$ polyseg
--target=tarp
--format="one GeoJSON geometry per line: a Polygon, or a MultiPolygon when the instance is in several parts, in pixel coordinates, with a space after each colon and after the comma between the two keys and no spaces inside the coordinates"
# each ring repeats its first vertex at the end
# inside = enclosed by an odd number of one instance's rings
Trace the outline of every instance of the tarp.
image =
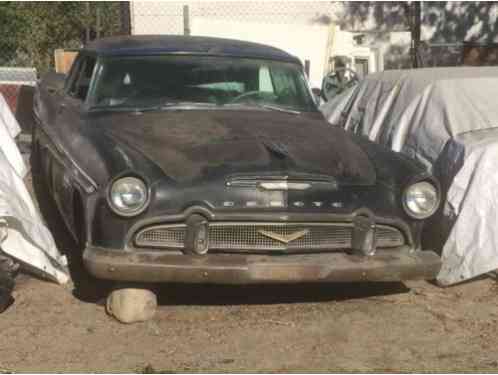
{"type": "Polygon", "coordinates": [[[26,175],[28,170],[16,144],[14,139],[20,132],[20,127],[5,101],[2,95],[0,95],[0,239],[0,250],[21,263],[24,267],[31,267],[43,276],[59,283],[64,283],[68,280],[65,257],[61,256],[50,232],[44,224],[24,183],[23,179],[26,175]]]}
{"type": "Polygon", "coordinates": [[[335,103],[324,103],[322,110],[333,123],[416,159],[441,178],[446,197],[444,204],[444,216],[441,220],[450,223],[449,235],[443,248],[443,267],[438,279],[441,284],[447,285],[472,278],[498,267],[498,236],[494,234],[498,219],[494,208],[498,200],[497,193],[490,182],[498,180],[498,168],[492,168],[496,163],[497,138],[494,132],[481,132],[477,135],[472,135],[475,131],[498,127],[498,67],[459,67],[455,68],[437,68],[397,71],[388,71],[367,76],[351,93],[345,93],[335,99],[335,103]],[[342,114],[333,113],[335,108],[342,114]]]}
{"type": "Polygon", "coordinates": [[[449,186],[444,209],[444,219],[449,221],[450,232],[442,253],[443,266],[438,277],[439,284],[450,285],[498,269],[498,233],[496,229],[498,221],[498,172],[497,168],[498,154],[498,128],[470,132],[459,135],[449,141],[441,155],[437,168],[443,184],[449,186]]]}
{"type": "Polygon", "coordinates": [[[324,103],[322,110],[328,117],[337,116],[332,106],[347,114],[341,125],[376,142],[383,144],[396,151],[401,151],[419,160],[430,168],[438,157],[448,139],[464,132],[498,126],[498,107],[495,102],[498,97],[498,67],[459,67],[457,68],[434,68],[411,70],[394,70],[369,75],[355,88],[353,94],[346,93],[336,100],[348,101],[348,95],[353,97],[352,104],[343,109],[335,103],[324,103]]]}

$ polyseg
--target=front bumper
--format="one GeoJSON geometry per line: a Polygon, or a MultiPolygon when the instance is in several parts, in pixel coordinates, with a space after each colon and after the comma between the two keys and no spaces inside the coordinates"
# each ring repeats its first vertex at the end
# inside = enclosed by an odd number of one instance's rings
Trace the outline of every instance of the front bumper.
{"type": "Polygon", "coordinates": [[[231,284],[324,282],[385,281],[398,281],[416,279],[434,279],[439,271],[441,264],[439,256],[431,251],[411,251],[410,247],[405,246],[398,248],[378,249],[373,256],[352,255],[345,253],[325,253],[269,255],[221,254],[210,254],[202,256],[177,254],[169,254],[159,251],[133,251],[113,250],[88,246],[83,255],[85,265],[91,274],[98,278],[122,281],[147,282],[196,283],[231,284]]]}

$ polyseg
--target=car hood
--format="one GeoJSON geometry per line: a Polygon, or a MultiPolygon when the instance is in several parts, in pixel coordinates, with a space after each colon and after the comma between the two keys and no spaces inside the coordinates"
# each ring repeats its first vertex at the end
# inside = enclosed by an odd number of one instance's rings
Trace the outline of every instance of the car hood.
{"type": "Polygon", "coordinates": [[[303,114],[299,115],[263,110],[200,110],[171,110],[139,113],[125,112],[103,113],[95,117],[93,123],[99,128],[97,133],[102,134],[117,146],[138,152],[161,169],[170,178],[179,183],[186,183],[237,174],[270,174],[290,176],[317,175],[334,177],[338,183],[369,185],[375,183],[375,170],[368,156],[356,142],[341,128],[331,127],[319,116],[303,114]]]}

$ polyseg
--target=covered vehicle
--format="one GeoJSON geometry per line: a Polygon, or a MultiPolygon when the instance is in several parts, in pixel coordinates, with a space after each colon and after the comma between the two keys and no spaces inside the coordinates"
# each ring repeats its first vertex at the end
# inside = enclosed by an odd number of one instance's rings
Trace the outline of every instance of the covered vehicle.
{"type": "Polygon", "coordinates": [[[322,281],[386,281],[436,277],[441,261],[434,252],[421,250],[420,235],[424,222],[438,207],[440,195],[438,182],[416,162],[327,124],[314,101],[299,60],[278,49],[258,44],[222,39],[175,36],[134,36],[103,39],[87,45],[78,55],[68,77],[49,76],[36,89],[34,108],[38,123],[34,130],[33,149],[50,190],[71,233],[81,242],[85,267],[98,278],[140,282],[228,283],[288,283],[322,281]]]}
{"type": "Polygon", "coordinates": [[[434,231],[430,235],[439,236],[443,247],[443,266],[438,278],[441,284],[447,285],[468,279],[498,268],[498,241],[494,233],[496,222],[496,193],[492,183],[496,178],[496,159],[493,155],[496,144],[496,131],[492,129],[498,126],[498,67],[459,67],[454,68],[433,68],[410,70],[390,71],[369,75],[355,87],[335,98],[335,103],[325,103],[322,109],[327,118],[334,124],[393,150],[414,158],[429,168],[441,182],[444,201],[443,209],[434,221],[438,232],[434,231]]]}
{"type": "Polygon", "coordinates": [[[10,296],[14,283],[14,277],[21,265],[24,269],[43,277],[61,283],[67,282],[68,277],[65,267],[65,258],[59,253],[51,234],[44,224],[23,180],[29,171],[15,141],[15,137],[20,133],[20,127],[2,95],[0,95],[0,313],[10,301],[10,296]]]}

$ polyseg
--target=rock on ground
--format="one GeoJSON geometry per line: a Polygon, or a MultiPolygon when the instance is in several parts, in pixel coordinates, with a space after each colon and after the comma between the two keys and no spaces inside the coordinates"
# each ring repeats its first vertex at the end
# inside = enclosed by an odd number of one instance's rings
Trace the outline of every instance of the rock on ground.
{"type": "Polygon", "coordinates": [[[106,308],[107,312],[119,321],[123,323],[132,323],[146,321],[152,319],[155,313],[157,306],[157,299],[155,293],[148,289],[133,287],[122,287],[112,291],[107,298],[106,308]]]}

